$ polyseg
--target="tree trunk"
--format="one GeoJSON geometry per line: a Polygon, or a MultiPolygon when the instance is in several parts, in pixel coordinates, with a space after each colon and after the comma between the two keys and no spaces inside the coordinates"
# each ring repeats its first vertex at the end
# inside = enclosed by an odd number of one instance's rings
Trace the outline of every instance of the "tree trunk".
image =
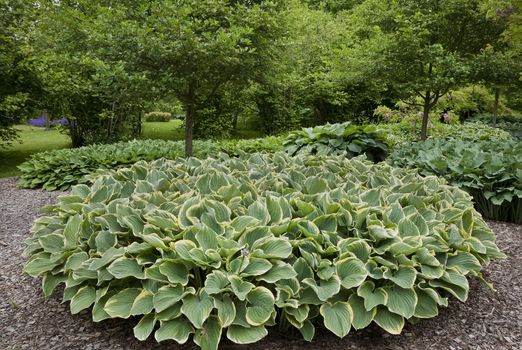
{"type": "Polygon", "coordinates": [[[187,92],[185,104],[186,104],[186,114],[185,145],[185,153],[186,157],[191,157],[193,154],[193,136],[194,116],[195,92],[194,83],[190,81],[188,92],[187,92]]]}
{"type": "Polygon", "coordinates": [[[495,99],[493,111],[493,127],[496,128],[497,126],[498,109],[499,101],[499,95],[500,93],[499,88],[495,88],[495,99]]]}
{"type": "Polygon", "coordinates": [[[421,131],[421,140],[426,140],[428,131],[429,113],[431,108],[430,104],[431,100],[431,94],[430,87],[426,87],[426,93],[424,101],[423,113],[421,131]]]}

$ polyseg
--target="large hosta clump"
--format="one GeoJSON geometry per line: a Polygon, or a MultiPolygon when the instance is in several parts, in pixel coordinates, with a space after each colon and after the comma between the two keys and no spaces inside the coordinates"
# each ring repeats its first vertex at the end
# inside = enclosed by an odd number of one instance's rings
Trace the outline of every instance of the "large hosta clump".
{"type": "Polygon", "coordinates": [[[316,326],[321,324],[341,338],[353,329],[363,329],[373,322],[391,334],[400,333],[406,321],[435,317],[450,295],[464,302],[468,294],[468,275],[480,276],[481,267],[491,259],[504,257],[496,246],[494,235],[474,209],[468,194],[435,177],[422,177],[411,171],[342,157],[294,159],[280,152],[273,155],[254,155],[244,158],[142,162],[100,178],[90,187],[79,185],[48,210],[48,214],[35,222],[26,252],[29,258],[24,271],[33,276],[43,276],[43,293],[48,297],[59,283],[65,283],[63,299],[69,301],[72,314],[91,307],[94,321],[115,318],[141,317],[133,332],[142,341],[153,333],[157,341],[172,339],[183,344],[190,337],[204,349],[216,349],[223,332],[234,343],[252,343],[264,337],[269,326],[298,328],[305,340],[312,340],[316,326]]]}

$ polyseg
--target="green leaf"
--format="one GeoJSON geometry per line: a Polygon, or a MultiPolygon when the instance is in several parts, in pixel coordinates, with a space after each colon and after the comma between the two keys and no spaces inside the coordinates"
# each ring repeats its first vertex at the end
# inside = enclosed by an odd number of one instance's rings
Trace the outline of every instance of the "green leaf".
{"type": "Polygon", "coordinates": [[[112,317],[127,318],[131,316],[131,311],[135,300],[140,294],[142,290],[137,288],[128,288],[121,291],[110,298],[106,303],[103,309],[106,313],[112,317]]]}
{"type": "Polygon", "coordinates": [[[293,278],[297,276],[296,272],[290,264],[279,261],[275,261],[273,267],[265,274],[256,278],[257,280],[264,281],[270,283],[274,283],[283,279],[289,279],[293,278]]]}
{"type": "Polygon", "coordinates": [[[367,270],[363,262],[356,258],[346,258],[336,263],[336,267],[337,273],[341,281],[341,285],[346,289],[350,289],[356,287],[360,285],[365,281],[368,274],[367,270]]]}
{"type": "Polygon", "coordinates": [[[213,301],[210,298],[205,292],[202,292],[197,295],[187,295],[182,299],[183,304],[181,308],[182,313],[184,314],[197,329],[200,329],[205,321],[209,316],[214,307],[213,301]]]}
{"type": "Polygon", "coordinates": [[[144,274],[142,268],[136,261],[136,260],[123,257],[117,259],[113,262],[107,267],[107,271],[117,279],[122,279],[128,277],[133,277],[139,279],[144,279],[144,274]]]}
{"type": "Polygon", "coordinates": [[[351,308],[353,315],[352,325],[355,329],[359,330],[367,327],[372,321],[376,313],[377,308],[370,309],[372,311],[367,311],[364,305],[364,299],[360,297],[355,294],[352,294],[349,299],[348,302],[351,308]]]}
{"type": "Polygon", "coordinates": [[[178,318],[173,320],[165,321],[161,321],[159,329],[155,333],[155,338],[158,343],[165,340],[175,340],[177,343],[182,344],[186,343],[190,335],[194,330],[188,321],[182,318],[178,318]]]}
{"type": "Polygon", "coordinates": [[[249,324],[253,326],[259,326],[265,324],[270,317],[274,309],[275,299],[272,293],[267,288],[263,287],[256,287],[249,292],[246,298],[248,302],[246,312],[246,319],[249,324]]]}
{"type": "Polygon", "coordinates": [[[453,268],[457,270],[463,274],[467,274],[471,271],[477,272],[481,270],[481,264],[475,256],[467,252],[459,251],[454,254],[449,254],[446,264],[447,268],[453,268]]]}
{"type": "Polygon", "coordinates": [[[357,290],[357,295],[364,299],[364,305],[367,311],[372,310],[375,306],[380,305],[386,305],[388,297],[387,293],[384,289],[380,287],[375,289],[375,285],[372,281],[367,281],[361,284],[357,290]]]}
{"type": "Polygon", "coordinates": [[[404,318],[401,316],[396,314],[389,311],[383,306],[379,306],[376,313],[374,317],[374,322],[380,327],[389,333],[397,335],[401,333],[404,326],[404,318]]]}
{"type": "Polygon", "coordinates": [[[416,279],[417,273],[416,269],[412,267],[400,266],[398,270],[394,271],[390,270],[384,273],[384,277],[390,280],[399,286],[408,289],[413,288],[416,279]]]}
{"type": "Polygon", "coordinates": [[[169,282],[176,284],[187,285],[189,278],[189,273],[188,269],[185,264],[178,262],[169,261],[165,261],[159,265],[159,271],[168,278],[169,282]]]}
{"type": "Polygon", "coordinates": [[[218,318],[212,316],[204,324],[202,329],[197,329],[194,336],[194,342],[203,350],[217,350],[221,337],[222,331],[222,327],[218,318]]]}
{"type": "Polygon", "coordinates": [[[75,216],[70,216],[64,229],[63,236],[64,234],[64,249],[68,250],[69,249],[74,249],[77,245],[79,237],[80,231],[80,225],[82,221],[82,217],[78,214],[74,215],[75,216]]]}
{"type": "Polygon", "coordinates": [[[320,308],[320,313],[323,317],[325,327],[331,331],[336,335],[341,338],[342,338],[348,334],[350,330],[353,318],[353,314],[350,305],[346,302],[337,302],[333,304],[329,303],[323,304],[320,308]]]}
{"type": "Polygon", "coordinates": [[[310,287],[321,301],[325,301],[337,294],[340,290],[340,286],[341,284],[339,278],[335,275],[325,282],[325,280],[321,280],[318,285],[314,279],[308,278],[302,281],[302,282],[310,287]]]}
{"type": "Polygon", "coordinates": [[[233,326],[228,327],[227,334],[227,338],[233,342],[237,344],[249,344],[254,343],[260,340],[265,337],[268,333],[265,327],[263,326],[250,327],[248,328],[236,325],[231,325],[233,326]]]}
{"type": "Polygon", "coordinates": [[[89,307],[95,302],[96,294],[95,289],[90,286],[86,286],[79,289],[77,293],[72,297],[70,305],[70,309],[72,314],[76,314],[85,309],[89,307]]]}
{"type": "Polygon", "coordinates": [[[219,270],[214,270],[211,274],[207,275],[205,282],[205,292],[210,295],[215,294],[219,294],[223,292],[230,283],[229,282],[226,274],[219,270]]]}
{"type": "Polygon", "coordinates": [[[222,326],[222,327],[226,327],[230,326],[236,317],[236,308],[234,303],[229,295],[223,295],[221,299],[214,297],[214,306],[218,312],[218,317],[222,326]]]}
{"type": "Polygon", "coordinates": [[[437,301],[440,299],[436,291],[430,288],[421,288],[419,287],[415,289],[418,299],[414,314],[415,317],[420,318],[432,318],[438,316],[438,310],[437,301]]]}
{"type": "Polygon", "coordinates": [[[399,315],[403,316],[407,319],[411,318],[414,314],[418,298],[414,290],[412,289],[406,289],[396,286],[385,288],[388,296],[387,300],[386,305],[390,311],[399,315]]]}
{"type": "Polygon", "coordinates": [[[154,329],[156,322],[156,318],[155,320],[154,314],[150,314],[143,316],[139,322],[133,329],[134,335],[137,339],[141,341],[145,341],[150,335],[154,329]]]}

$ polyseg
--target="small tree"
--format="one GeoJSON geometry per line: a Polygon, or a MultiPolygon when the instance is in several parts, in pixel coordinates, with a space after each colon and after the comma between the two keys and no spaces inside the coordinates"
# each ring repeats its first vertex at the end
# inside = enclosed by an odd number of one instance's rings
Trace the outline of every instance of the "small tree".
{"type": "Polygon", "coordinates": [[[390,44],[385,53],[384,64],[381,68],[389,83],[395,87],[399,97],[422,108],[422,117],[421,138],[426,139],[430,111],[435,107],[439,99],[452,89],[468,81],[471,61],[490,42],[502,32],[502,25],[496,21],[488,18],[482,11],[478,0],[421,1],[413,0],[401,0],[390,4],[383,16],[377,19],[382,27],[390,36],[390,44]]]}
{"type": "Polygon", "coordinates": [[[266,68],[266,58],[270,56],[274,31],[277,27],[277,6],[272,1],[255,1],[195,0],[184,0],[176,2],[166,1],[148,2],[143,16],[134,21],[134,34],[141,48],[137,58],[141,67],[147,71],[150,78],[156,82],[162,91],[172,94],[183,103],[185,110],[185,125],[186,156],[191,156],[193,148],[193,129],[198,110],[202,110],[206,101],[213,101],[221,88],[227,83],[233,80],[247,82],[266,68]]]}

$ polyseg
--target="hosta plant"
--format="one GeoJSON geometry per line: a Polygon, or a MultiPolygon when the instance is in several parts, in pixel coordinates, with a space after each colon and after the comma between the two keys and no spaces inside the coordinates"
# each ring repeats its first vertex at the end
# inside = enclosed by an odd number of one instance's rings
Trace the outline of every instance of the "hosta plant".
{"type": "Polygon", "coordinates": [[[292,156],[315,155],[339,155],[343,154],[350,158],[364,154],[369,159],[375,162],[384,160],[388,151],[388,147],[383,131],[373,126],[357,126],[347,123],[329,124],[323,125],[291,132],[284,142],[284,150],[292,156]]]}
{"type": "MultiPolygon", "coordinates": [[[[21,172],[21,178],[17,185],[24,188],[42,188],[49,191],[60,190],[66,190],[77,183],[90,183],[92,178],[106,170],[112,170],[131,165],[140,160],[153,161],[161,158],[174,159],[184,156],[185,148],[184,141],[146,140],[133,140],[133,141],[102,145],[94,145],[73,149],[56,150],[34,154],[30,159],[18,167],[21,172]]],[[[272,153],[282,149],[282,137],[268,137],[266,138],[244,140],[202,141],[198,140],[194,142],[194,155],[201,158],[216,155],[221,151],[233,156],[245,153],[262,152],[272,153]]]]}
{"type": "Polygon", "coordinates": [[[152,336],[158,341],[171,339],[184,344],[190,338],[203,349],[217,349],[222,335],[239,344],[254,343],[267,335],[267,327],[278,325],[282,330],[297,329],[308,342],[313,339],[316,325],[322,325],[339,337],[374,323],[389,333],[400,334],[405,322],[437,316],[439,307],[447,305],[450,295],[464,302],[468,295],[468,276],[481,276],[481,267],[492,259],[504,257],[495,244],[495,236],[472,206],[469,195],[436,177],[421,177],[414,171],[394,168],[385,163],[374,165],[367,161],[349,160],[342,156],[330,158],[314,157],[292,158],[283,153],[235,158],[143,162],[98,178],[92,186],[77,185],[56,204],[46,208],[47,215],[36,220],[27,243],[25,272],[32,276],[43,276],[43,292],[48,298],[57,285],[64,284],[63,301],[69,301],[72,314],[90,308],[95,322],[111,318],[136,318],[135,335],[140,341],[152,336]]]}
{"type": "Polygon", "coordinates": [[[432,139],[402,147],[389,156],[389,162],[396,166],[418,168],[423,175],[436,175],[446,178],[450,184],[460,187],[473,195],[477,209],[486,217],[491,219],[522,223],[522,143],[514,140],[501,141],[479,140],[472,141],[458,138],[432,139]]]}

